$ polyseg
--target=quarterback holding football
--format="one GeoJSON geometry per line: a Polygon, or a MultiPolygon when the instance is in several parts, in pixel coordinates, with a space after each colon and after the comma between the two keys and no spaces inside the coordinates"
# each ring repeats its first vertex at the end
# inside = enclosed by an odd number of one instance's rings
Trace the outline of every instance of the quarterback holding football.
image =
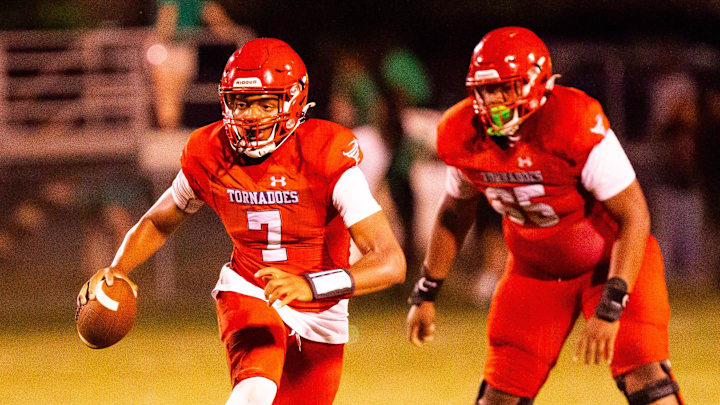
{"type": "Polygon", "coordinates": [[[668,325],[670,312],[663,263],[657,241],[649,233],[650,221],[645,199],[632,167],[598,102],[579,90],[555,84],[550,55],[544,43],[533,32],[519,27],[506,27],[490,31],[475,47],[465,81],[469,96],[449,109],[438,126],[437,142],[438,156],[448,165],[445,192],[436,219],[421,275],[410,298],[411,308],[407,318],[408,338],[417,346],[432,337],[435,329],[435,310],[433,302],[472,223],[474,208],[482,195],[503,218],[503,233],[510,255],[491,302],[487,327],[489,348],[476,404],[531,404],[557,360],[560,351],[580,313],[586,320],[575,354],[586,363],[608,363],[614,378],[631,405],[683,403],[668,361],[668,325]]]}
{"type": "Polygon", "coordinates": [[[219,279],[212,293],[216,301],[220,335],[225,346],[233,389],[226,404],[268,405],[273,404],[331,405],[340,383],[344,346],[348,339],[348,297],[373,292],[405,280],[405,257],[384,215],[371,193],[363,174],[357,166],[364,157],[351,130],[324,120],[308,119],[308,75],[303,61],[286,42],[264,37],[248,42],[228,59],[219,87],[223,119],[192,132],[181,156],[181,169],[171,186],[127,234],[111,266],[98,271],[81,291],[78,300],[82,303],[92,298],[97,284],[127,273],[151,256],[172,232],[204,204],[216,211],[234,245],[231,260],[220,271],[219,279]],[[364,255],[355,264],[349,265],[350,238],[364,255]]]}

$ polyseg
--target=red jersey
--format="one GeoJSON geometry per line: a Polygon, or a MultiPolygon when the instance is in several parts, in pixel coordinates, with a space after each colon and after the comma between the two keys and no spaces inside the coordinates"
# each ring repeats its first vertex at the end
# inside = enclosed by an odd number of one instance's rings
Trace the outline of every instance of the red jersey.
{"type": "MultiPolygon", "coordinates": [[[[260,163],[246,164],[236,157],[228,142],[222,122],[216,122],[193,132],[181,156],[182,170],[196,196],[214,209],[234,244],[230,267],[247,280],[261,288],[266,284],[253,276],[261,268],[272,266],[290,273],[297,274],[349,267],[350,234],[332,201],[333,189],[341,174],[361,161],[362,157],[358,142],[350,130],[328,121],[313,119],[304,123],[276,150],[260,163]]],[[[317,302],[292,302],[291,306],[304,311],[322,311],[336,304],[336,300],[317,302]]]]}
{"type": "Polygon", "coordinates": [[[562,278],[573,277],[609,263],[610,251],[617,234],[617,225],[606,210],[581,184],[581,172],[593,148],[602,141],[609,124],[599,103],[579,90],[556,85],[545,104],[519,128],[520,139],[514,146],[503,149],[487,135],[473,112],[472,98],[465,99],[448,110],[439,125],[437,143],[438,155],[447,164],[457,168],[485,195],[492,206],[503,215],[503,230],[508,247],[519,267],[530,273],[562,278]]]}

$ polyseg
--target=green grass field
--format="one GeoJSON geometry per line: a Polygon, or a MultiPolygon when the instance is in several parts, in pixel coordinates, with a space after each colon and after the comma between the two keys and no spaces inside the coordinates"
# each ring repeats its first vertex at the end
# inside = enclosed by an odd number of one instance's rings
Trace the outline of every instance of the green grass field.
{"type": "MultiPolygon", "coordinates": [[[[212,303],[208,300],[206,306],[190,311],[159,310],[142,305],[136,328],[116,346],[102,350],[92,350],[83,346],[75,334],[72,314],[63,314],[60,320],[33,320],[16,314],[8,319],[10,327],[4,328],[0,335],[0,404],[223,404],[230,389],[223,350],[218,340],[212,303]]],[[[464,303],[439,302],[439,329],[435,341],[420,350],[410,345],[404,339],[405,308],[401,303],[388,309],[386,301],[399,301],[388,293],[356,298],[351,305],[351,341],[347,346],[343,379],[336,401],[336,405],[381,404],[435,405],[472,404],[480,381],[486,342],[484,326],[485,311],[464,303]]],[[[711,405],[720,403],[720,294],[715,292],[696,295],[687,292],[674,295],[670,331],[673,366],[688,404],[711,405]]],[[[606,367],[580,365],[572,361],[572,350],[577,338],[577,329],[571,336],[558,363],[536,401],[536,405],[559,404],[625,404],[624,398],[616,389],[606,367]]]]}

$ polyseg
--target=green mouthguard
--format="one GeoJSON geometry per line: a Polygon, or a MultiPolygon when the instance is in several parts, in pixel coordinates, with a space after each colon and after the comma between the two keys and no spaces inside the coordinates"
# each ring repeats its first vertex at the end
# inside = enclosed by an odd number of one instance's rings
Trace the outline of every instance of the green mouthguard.
{"type": "MultiPolygon", "coordinates": [[[[500,127],[511,118],[512,110],[505,106],[496,106],[490,108],[490,117],[493,123],[500,127]]],[[[502,136],[502,133],[494,130],[492,128],[488,128],[487,133],[492,136],[502,136]]]]}

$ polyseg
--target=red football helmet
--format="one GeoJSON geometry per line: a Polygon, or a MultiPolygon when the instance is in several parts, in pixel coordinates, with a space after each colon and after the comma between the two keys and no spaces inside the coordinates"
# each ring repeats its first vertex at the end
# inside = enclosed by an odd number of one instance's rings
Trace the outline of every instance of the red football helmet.
{"type": "Polygon", "coordinates": [[[288,44],[278,39],[260,38],[248,42],[240,49],[234,52],[226,64],[219,86],[219,91],[223,112],[223,120],[230,145],[238,152],[254,158],[258,158],[274,151],[304,121],[306,111],[313,104],[307,104],[308,88],[308,77],[306,68],[301,58],[288,44]],[[249,96],[256,95],[273,95],[278,97],[277,113],[268,118],[256,119],[235,113],[233,99],[240,94],[249,96]],[[269,136],[257,136],[261,132],[269,132],[269,136]],[[271,127],[273,131],[261,131],[271,127]]]}
{"type": "Polygon", "coordinates": [[[521,123],[542,106],[547,100],[546,96],[552,89],[557,75],[553,76],[550,55],[544,43],[530,30],[519,27],[504,27],[492,31],[485,35],[474,49],[466,79],[466,87],[473,98],[475,111],[487,128],[487,134],[495,136],[507,136],[514,141],[518,139],[515,135],[521,123]],[[493,92],[500,94],[501,98],[488,96],[493,92]]]}

